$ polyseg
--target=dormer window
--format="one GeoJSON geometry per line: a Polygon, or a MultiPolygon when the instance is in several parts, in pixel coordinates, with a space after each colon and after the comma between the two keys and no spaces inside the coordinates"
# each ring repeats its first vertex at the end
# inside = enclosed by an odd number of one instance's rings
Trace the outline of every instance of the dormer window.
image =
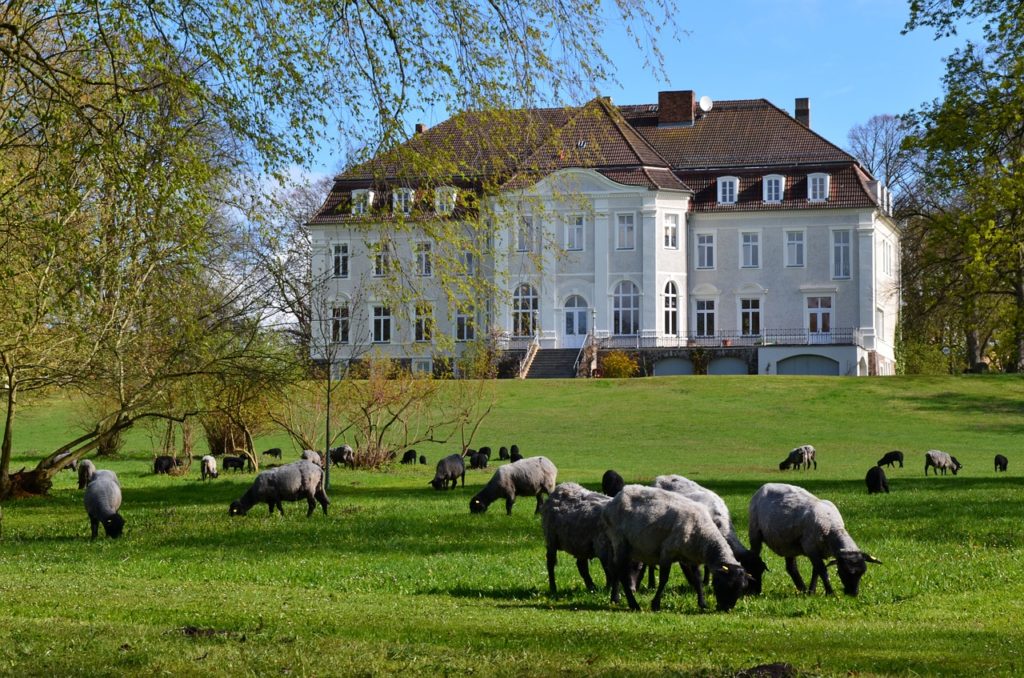
{"type": "Polygon", "coordinates": [[[411,213],[414,196],[414,192],[412,189],[404,188],[395,190],[392,195],[393,201],[393,210],[395,214],[401,214],[408,215],[411,213]]]}
{"type": "Polygon", "coordinates": [[[373,200],[373,191],[366,189],[352,190],[351,197],[351,214],[357,216],[366,214],[373,200]]]}
{"type": "Polygon", "coordinates": [[[718,204],[734,204],[737,202],[739,178],[728,176],[726,177],[719,177],[717,181],[718,204]]]}
{"type": "Polygon", "coordinates": [[[457,192],[455,188],[451,187],[440,187],[435,190],[435,212],[440,215],[448,215],[453,213],[455,207],[457,192]]]}
{"type": "Polygon", "coordinates": [[[814,202],[829,200],[830,188],[830,175],[826,173],[817,173],[808,175],[808,200],[814,202]]]}
{"type": "Polygon", "coordinates": [[[784,200],[785,181],[785,177],[781,175],[766,175],[763,179],[763,201],[767,203],[780,203],[784,200]]]}

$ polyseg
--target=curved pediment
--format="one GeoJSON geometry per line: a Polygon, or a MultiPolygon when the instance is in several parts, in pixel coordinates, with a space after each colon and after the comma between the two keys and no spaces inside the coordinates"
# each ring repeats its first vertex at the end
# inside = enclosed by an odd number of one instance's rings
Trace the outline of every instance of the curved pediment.
{"type": "Polygon", "coordinates": [[[720,290],[712,284],[706,283],[701,283],[694,288],[691,294],[695,296],[716,296],[720,295],[720,290]]]}
{"type": "Polygon", "coordinates": [[[543,195],[572,195],[598,193],[628,193],[647,192],[644,188],[619,184],[593,170],[578,168],[571,168],[556,171],[548,175],[529,188],[526,192],[543,195]]]}

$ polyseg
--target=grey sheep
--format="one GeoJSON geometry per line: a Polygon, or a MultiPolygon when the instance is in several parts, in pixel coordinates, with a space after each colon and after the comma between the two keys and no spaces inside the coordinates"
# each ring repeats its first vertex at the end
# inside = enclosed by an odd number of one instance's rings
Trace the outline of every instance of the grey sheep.
{"type": "Polygon", "coordinates": [[[555,568],[557,561],[557,551],[561,550],[576,558],[577,568],[588,590],[595,591],[596,587],[589,573],[589,560],[596,558],[600,560],[609,584],[613,581],[610,558],[611,554],[610,546],[601,516],[603,508],[611,500],[607,495],[590,491],[575,483],[559,483],[542,507],[542,527],[546,544],[547,565],[550,593],[556,594],[555,568]]]}
{"type": "Polygon", "coordinates": [[[241,498],[231,503],[228,511],[231,516],[244,515],[256,504],[267,502],[271,516],[276,508],[284,516],[282,501],[297,501],[304,498],[308,501],[307,517],[311,516],[319,501],[325,516],[330,502],[321,484],[323,470],[319,465],[307,460],[302,460],[261,472],[241,498]]]}
{"type": "Polygon", "coordinates": [[[86,459],[79,462],[77,471],[78,475],[78,489],[82,489],[86,487],[95,474],[96,470],[94,463],[90,460],[86,459]]]}
{"type": "Polygon", "coordinates": [[[513,504],[518,496],[536,496],[537,502],[535,513],[540,513],[543,502],[542,494],[550,494],[556,486],[557,469],[553,463],[544,456],[528,458],[499,467],[485,487],[473,497],[470,503],[470,512],[481,513],[486,511],[489,505],[500,498],[505,498],[507,516],[511,514],[513,504]]]}
{"type": "Polygon", "coordinates": [[[313,450],[307,449],[301,453],[300,460],[304,460],[309,461],[319,466],[323,467],[323,461],[321,455],[317,452],[313,450]]]}
{"type": "Polygon", "coordinates": [[[451,482],[451,489],[455,489],[458,484],[458,480],[461,476],[463,488],[465,483],[465,466],[462,455],[458,454],[452,454],[439,461],[436,466],[435,477],[428,483],[436,490],[448,489],[448,483],[451,482]]]}
{"type": "Polygon", "coordinates": [[[340,464],[344,467],[348,467],[354,470],[356,465],[355,454],[353,448],[346,444],[330,449],[329,457],[331,465],[334,466],[340,464]]]}
{"type": "Polygon", "coordinates": [[[779,466],[780,470],[786,470],[793,467],[798,469],[803,468],[806,470],[811,468],[812,462],[816,471],[816,451],[814,447],[810,445],[803,445],[792,450],[787,457],[779,466]]]}
{"type": "Polygon", "coordinates": [[[934,468],[934,474],[938,475],[940,468],[943,476],[947,470],[951,470],[954,476],[962,468],[962,464],[957,461],[956,458],[944,452],[937,450],[931,450],[925,453],[925,474],[927,477],[929,467],[934,468]]]}
{"type": "MultiPolygon", "coordinates": [[[[748,593],[758,596],[761,592],[763,574],[767,569],[765,563],[759,556],[752,553],[741,542],[734,528],[729,510],[723,499],[714,492],[687,478],[677,475],[656,476],[653,486],[680,494],[704,506],[728,544],[734,556],[750,577],[747,588],[748,593]]],[[[704,584],[708,583],[708,570],[705,570],[704,584]]]]}
{"type": "Polygon", "coordinates": [[[826,557],[834,558],[846,595],[856,596],[859,590],[859,582],[866,570],[866,563],[881,563],[877,559],[861,551],[847,531],[839,511],[832,502],[819,499],[803,488],[782,483],[768,483],[758,489],[749,502],[749,535],[752,553],[759,554],[763,543],[785,560],[787,571],[800,592],[808,591],[795,563],[798,556],[805,556],[810,559],[813,569],[809,592],[813,593],[820,577],[827,595],[833,593],[827,570],[826,557]]]}
{"type": "Polygon", "coordinates": [[[889,488],[887,479],[883,469],[878,465],[870,467],[866,475],[865,480],[867,486],[868,494],[881,493],[889,493],[889,488]]]}
{"type": "Polygon", "coordinates": [[[91,528],[91,538],[95,539],[98,534],[98,527],[102,523],[107,536],[111,538],[118,538],[122,533],[125,522],[119,511],[122,501],[121,488],[117,476],[113,471],[105,470],[98,470],[94,474],[85,489],[84,500],[84,506],[90,520],[91,528]]]}
{"type": "MultiPolygon", "coordinates": [[[[61,464],[69,457],[73,454],[71,451],[65,451],[55,456],[52,462],[52,466],[57,466],[61,464]]],[[[62,470],[66,470],[77,471],[77,461],[73,459],[60,469],[62,470]]]]}
{"type": "Polygon", "coordinates": [[[215,458],[211,455],[204,455],[201,459],[201,464],[200,468],[201,472],[201,478],[204,482],[208,478],[217,478],[218,476],[217,463],[215,458]]]}
{"type": "Polygon", "coordinates": [[[651,605],[653,611],[658,611],[673,563],[680,562],[689,584],[696,590],[700,609],[706,609],[707,605],[697,567],[703,564],[711,570],[717,610],[727,611],[733,608],[745,589],[748,577],[705,507],[679,494],[662,489],[635,485],[627,485],[605,505],[602,516],[614,555],[613,564],[616,580],[612,588],[612,602],[617,602],[619,585],[624,588],[631,610],[640,610],[630,584],[630,562],[635,561],[659,568],[659,585],[651,605]]]}

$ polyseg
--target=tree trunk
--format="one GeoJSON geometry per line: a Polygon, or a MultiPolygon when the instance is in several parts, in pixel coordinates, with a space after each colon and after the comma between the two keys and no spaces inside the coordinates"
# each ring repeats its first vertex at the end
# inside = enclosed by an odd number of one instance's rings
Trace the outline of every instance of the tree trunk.
{"type": "Polygon", "coordinates": [[[1019,276],[1014,286],[1014,292],[1016,307],[1014,327],[1014,354],[1010,362],[1006,367],[1008,372],[1019,373],[1024,371],[1024,276],[1019,276]]]}
{"type": "Polygon", "coordinates": [[[12,491],[12,483],[9,472],[12,450],[13,433],[12,428],[15,414],[17,393],[17,383],[14,379],[12,373],[8,372],[7,409],[5,417],[3,439],[0,448],[0,499],[10,496],[12,491]]]}
{"type": "Polygon", "coordinates": [[[969,372],[976,373],[982,372],[984,368],[981,358],[981,343],[979,337],[978,329],[972,329],[967,331],[966,336],[966,356],[969,372]]]}

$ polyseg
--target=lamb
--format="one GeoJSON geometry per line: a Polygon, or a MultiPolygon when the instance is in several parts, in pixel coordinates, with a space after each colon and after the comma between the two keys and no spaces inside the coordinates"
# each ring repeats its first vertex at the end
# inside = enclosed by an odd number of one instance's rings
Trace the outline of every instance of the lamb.
{"type": "Polygon", "coordinates": [[[177,467],[181,466],[182,462],[169,455],[160,455],[154,458],[154,474],[167,474],[177,467]]]}
{"type": "Polygon", "coordinates": [[[204,455],[201,460],[201,464],[200,468],[201,472],[201,478],[204,482],[209,477],[214,478],[218,478],[217,464],[216,459],[211,455],[204,455]]]}
{"type": "MultiPolygon", "coordinates": [[[[525,458],[519,453],[518,449],[513,449],[510,454],[509,461],[512,463],[523,460],[525,458]]],[[[515,448],[515,446],[512,447],[515,448]]]]}
{"type": "Polygon", "coordinates": [[[449,480],[451,483],[451,489],[455,489],[458,484],[458,480],[461,476],[463,488],[465,483],[465,466],[462,455],[458,454],[453,454],[445,457],[437,463],[434,479],[428,482],[435,490],[448,489],[449,480]]]}
{"type": "Polygon", "coordinates": [[[492,452],[490,446],[483,446],[478,449],[478,453],[485,455],[489,459],[492,452]]]}
{"type": "Polygon", "coordinates": [[[631,610],[640,610],[631,587],[630,561],[659,566],[659,585],[651,605],[652,611],[657,611],[674,562],[679,562],[690,585],[697,591],[698,604],[701,609],[707,608],[703,586],[697,571],[702,563],[713,572],[712,581],[718,610],[727,611],[733,608],[746,587],[748,576],[741,565],[734,557],[728,544],[705,507],[679,494],[667,490],[628,484],[617,495],[608,501],[601,514],[614,555],[613,566],[616,578],[612,591],[612,603],[617,602],[619,585],[624,588],[631,610]]]}
{"type": "Polygon", "coordinates": [[[894,450],[887,453],[877,462],[877,466],[880,467],[886,465],[891,468],[893,464],[898,462],[900,468],[903,467],[904,456],[902,452],[898,450],[894,450]]]}
{"type": "Polygon", "coordinates": [[[318,501],[325,516],[330,502],[322,486],[323,469],[317,464],[308,460],[302,460],[261,472],[247,491],[237,500],[231,503],[229,510],[229,516],[245,515],[256,504],[266,502],[272,516],[275,506],[283,517],[282,501],[296,501],[305,498],[308,504],[307,518],[311,516],[318,501]]]}
{"type": "Polygon", "coordinates": [[[590,491],[575,483],[562,483],[557,486],[543,505],[542,514],[542,526],[546,544],[549,587],[551,594],[556,594],[555,568],[557,561],[557,551],[561,550],[575,557],[578,570],[588,590],[592,592],[597,589],[589,573],[589,561],[594,558],[599,559],[605,572],[606,580],[610,585],[614,576],[610,569],[611,559],[611,550],[601,515],[603,508],[611,499],[606,495],[590,491]]]}
{"type": "Polygon", "coordinates": [[[275,448],[271,448],[266,450],[261,454],[264,456],[270,456],[278,459],[282,459],[282,452],[281,448],[275,448]]]}
{"type": "Polygon", "coordinates": [[[602,492],[608,496],[615,496],[625,485],[624,480],[620,474],[613,470],[609,469],[602,475],[602,492]]]}
{"type": "MultiPolygon", "coordinates": [[[[705,507],[728,544],[734,556],[750,577],[747,588],[751,594],[757,595],[761,593],[763,573],[768,569],[763,560],[757,555],[751,553],[740,541],[732,523],[730,512],[723,499],[714,492],[687,478],[677,475],[656,476],[653,486],[680,494],[705,507]]],[[[704,584],[707,584],[709,571],[705,570],[704,584]]]]}
{"type": "Polygon", "coordinates": [[[1008,461],[1007,457],[1001,454],[996,454],[994,460],[995,472],[1007,472],[1008,461]]]}
{"type": "Polygon", "coordinates": [[[499,447],[499,460],[508,460],[510,457],[508,449],[504,446],[499,447]]]}
{"type": "Polygon", "coordinates": [[[346,467],[355,468],[355,456],[353,448],[346,444],[330,449],[329,456],[332,467],[340,464],[346,467]]]}
{"type": "Polygon", "coordinates": [[[95,474],[96,470],[94,463],[90,460],[86,459],[79,462],[77,471],[78,475],[78,489],[82,489],[86,487],[95,474]]]}
{"type": "Polygon", "coordinates": [[[84,506],[90,520],[92,540],[97,537],[99,524],[103,524],[106,535],[111,538],[117,538],[121,536],[125,522],[119,511],[122,501],[121,489],[117,475],[113,471],[105,470],[97,470],[89,482],[84,495],[84,506]]]}
{"type": "Polygon", "coordinates": [[[241,471],[245,470],[246,464],[246,457],[225,455],[222,461],[224,470],[232,469],[241,471]]]}
{"type": "Polygon", "coordinates": [[[535,513],[539,513],[543,504],[542,494],[549,494],[555,489],[557,469],[553,463],[544,456],[528,458],[499,467],[486,486],[471,499],[470,508],[471,513],[484,513],[490,504],[500,498],[505,498],[507,516],[511,515],[512,507],[517,496],[536,496],[537,502],[535,513]]]}
{"type": "Polygon", "coordinates": [[[422,465],[426,465],[427,463],[427,459],[425,455],[420,455],[419,460],[419,464],[422,465]]]}
{"type": "Polygon", "coordinates": [[[413,448],[404,453],[400,463],[403,464],[416,464],[416,452],[413,448]]]}
{"type": "Polygon", "coordinates": [[[955,476],[962,466],[954,457],[944,452],[937,450],[931,450],[925,453],[925,474],[927,477],[929,466],[935,469],[934,474],[938,475],[940,468],[944,476],[948,468],[955,476]]]}
{"type": "Polygon", "coordinates": [[[820,577],[827,595],[833,594],[825,560],[829,556],[835,558],[845,594],[852,596],[858,595],[860,580],[867,568],[865,564],[882,562],[861,550],[846,530],[842,517],[832,502],[819,499],[803,488],[782,483],[768,483],[758,489],[749,502],[749,527],[750,551],[759,555],[763,544],[785,559],[787,571],[800,593],[808,590],[799,572],[796,562],[798,556],[806,556],[811,560],[813,571],[809,590],[812,594],[820,577]]]}
{"type": "Polygon", "coordinates": [[[865,480],[869,494],[880,493],[882,492],[889,493],[889,487],[886,476],[880,465],[877,465],[870,468],[866,475],[865,480]]]}
{"type": "Polygon", "coordinates": [[[319,466],[323,467],[323,461],[321,455],[317,452],[313,450],[307,449],[301,453],[300,460],[304,460],[309,461],[319,466]]]}
{"type": "Polygon", "coordinates": [[[488,464],[488,456],[480,452],[475,452],[469,455],[471,469],[486,469],[488,464]]]}
{"type": "Polygon", "coordinates": [[[792,450],[784,461],[779,464],[779,470],[787,470],[792,467],[798,468],[810,469],[812,462],[816,471],[816,452],[814,447],[810,445],[803,445],[792,450]]]}

